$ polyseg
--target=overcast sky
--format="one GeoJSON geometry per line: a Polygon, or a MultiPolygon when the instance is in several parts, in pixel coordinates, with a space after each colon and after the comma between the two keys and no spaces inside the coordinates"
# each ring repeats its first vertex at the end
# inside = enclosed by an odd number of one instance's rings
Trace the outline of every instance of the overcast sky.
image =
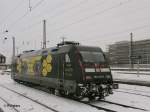
{"type": "Polygon", "coordinates": [[[47,47],[51,47],[56,45],[57,43],[61,41],[61,37],[65,37],[69,40],[78,41],[82,44],[85,45],[95,46],[99,46],[105,51],[108,45],[114,42],[128,40],[130,40],[129,32],[133,32],[133,39],[136,40],[149,39],[150,35],[150,0],[31,0],[30,6],[32,7],[30,12],[29,5],[29,0],[0,0],[0,53],[1,53],[7,56],[11,56],[12,52],[12,36],[16,37],[16,46],[19,53],[24,50],[35,49],[41,49],[42,34],[43,36],[42,30],[43,26],[42,25],[42,20],[46,18],[47,24],[47,41],[48,39],[47,47]],[[4,40],[5,36],[9,39],[4,40]],[[8,33],[4,32],[8,29],[8,33]]]}

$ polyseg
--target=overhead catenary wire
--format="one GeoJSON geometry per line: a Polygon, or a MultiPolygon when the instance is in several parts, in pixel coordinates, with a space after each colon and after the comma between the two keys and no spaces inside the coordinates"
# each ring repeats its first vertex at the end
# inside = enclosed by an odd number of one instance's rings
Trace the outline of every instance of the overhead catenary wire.
{"type": "MultiPolygon", "coordinates": [[[[73,6],[68,8],[64,10],[62,10],[54,15],[52,16],[47,17],[49,18],[45,18],[47,21],[50,17],[52,19],[56,17],[57,16],[59,16],[67,12],[72,10],[72,9],[76,8],[85,3],[90,0],[83,0],[78,3],[74,5],[73,6]]],[[[39,22],[33,23],[33,24],[26,27],[27,28],[22,29],[22,31],[25,31],[26,29],[30,29],[40,23],[42,20],[37,21],[39,22]]],[[[58,9],[58,7],[54,7],[54,8],[50,10],[54,11],[56,9],[58,9]]],[[[37,15],[39,16],[41,15],[37,15]]],[[[36,17],[38,18],[40,17],[36,17]]],[[[59,2],[59,4],[60,4],[60,3],[59,2]]],[[[54,23],[53,22],[53,24],[54,24],[54,23]]]]}
{"type": "MultiPolygon", "coordinates": [[[[144,25],[132,28],[123,30],[123,31],[116,32],[104,34],[103,35],[99,35],[96,37],[106,37],[104,38],[108,37],[114,37],[114,36],[126,33],[128,33],[128,34],[132,31],[142,30],[145,29],[150,28],[150,24],[145,24],[147,25],[144,25]]],[[[100,40],[99,39],[93,40],[94,37],[92,36],[88,38],[86,38],[86,39],[96,41],[100,40]]],[[[85,39],[81,39],[81,41],[85,40],[85,39]]],[[[110,39],[111,38],[109,38],[109,39],[110,39]]]]}
{"type": "MultiPolygon", "coordinates": [[[[128,30],[130,33],[130,30],[134,30],[134,28],[130,28],[132,29],[128,29],[120,31],[114,32],[115,33],[103,34],[96,37],[98,37],[107,36],[105,37],[110,37],[110,38],[115,36],[118,35],[125,33],[128,33],[128,30]]],[[[139,26],[138,28],[136,27],[135,26],[135,31],[142,29],[141,27],[143,26],[139,26]],[[137,29],[136,30],[136,28],[137,28],[137,29]]],[[[94,37],[92,35],[89,39],[93,41],[95,39],[91,39],[94,37]]],[[[142,28],[145,29],[150,27],[146,26],[145,26],[145,28],[142,28]]],[[[98,38],[94,41],[99,40],[99,38],[98,38]]],[[[38,22],[36,25],[39,24],[38,22]]],[[[33,27],[35,25],[34,23],[33,27]]],[[[30,27],[29,25],[28,29],[30,27]]],[[[67,26],[66,28],[68,28],[67,26]]],[[[86,39],[88,39],[87,37],[86,39]]],[[[83,20],[83,22],[84,22],[84,21],[83,20]]],[[[80,23],[81,23],[81,22],[80,21],[80,23]]],[[[78,23],[77,22],[77,24],[78,24],[78,23]]],[[[58,31],[59,31],[59,30],[58,29],[58,31]]],[[[91,34],[91,33],[90,32],[90,34],[91,34]]],[[[105,38],[104,37],[104,39],[105,39],[105,38]]],[[[85,39],[84,38],[84,40],[85,40],[85,39]]]]}
{"type": "MultiPolygon", "coordinates": [[[[28,25],[28,28],[25,28],[28,30],[34,26],[34,25],[37,26],[37,24],[41,22],[40,20],[39,22],[38,22],[34,24],[30,27],[28,25]]],[[[145,7],[143,8],[144,7],[140,8],[137,8],[141,10],[140,11],[143,9],[145,9],[145,7]]],[[[25,30],[23,30],[22,29],[20,33],[23,33],[21,32],[25,30]]],[[[132,15],[129,13],[128,13],[127,15],[132,15]]],[[[136,10],[136,11],[140,12],[137,10],[136,10]]],[[[126,15],[122,15],[125,16],[126,16],[126,15]]],[[[118,17],[118,16],[117,15],[117,17],[118,17]]]]}
{"type": "MultiPolygon", "coordinates": [[[[29,27],[29,26],[26,28],[24,29],[29,29],[31,28],[35,26],[34,25],[36,26],[36,23],[39,23],[41,20],[38,22],[34,23],[31,25],[30,24],[30,28],[29,27]]],[[[56,17],[53,16],[51,16],[45,19],[51,18],[52,19],[56,17]]],[[[61,11],[65,13],[66,12],[67,12],[67,10],[70,11],[71,7],[69,10],[68,8],[66,11],[61,11]]],[[[143,8],[139,8],[141,11],[141,9],[145,9],[145,7],[143,8]]],[[[51,25],[56,23],[58,22],[53,22],[55,23],[49,24],[51,25]]],[[[64,13],[59,13],[61,14],[57,16],[59,16],[63,14],[64,13]]],[[[129,12],[128,15],[130,14],[129,12]]],[[[84,2],[84,1],[83,0],[83,2],[84,2]]],[[[74,7],[74,6],[73,5],[73,7],[74,7]]],[[[23,29],[23,31],[24,31],[24,30],[23,29]]]]}
{"type": "Polygon", "coordinates": [[[52,18],[56,18],[57,16],[61,16],[63,14],[67,12],[72,11],[72,9],[78,8],[79,6],[84,5],[87,3],[88,3],[89,0],[83,0],[78,3],[66,9],[62,10],[56,14],[52,16],[47,17],[46,19],[52,18]]]}
{"type": "Polygon", "coordinates": [[[122,6],[122,3],[121,4],[122,6]]]}
{"type": "MultiPolygon", "coordinates": [[[[56,4],[56,6],[49,9],[45,11],[43,11],[35,17],[38,18],[44,15],[42,14],[48,12],[50,13],[50,11],[53,12],[54,10],[59,8],[59,6],[63,6],[61,5],[66,4],[66,2],[62,1],[64,2],[58,2],[60,3],[56,4]]],[[[69,0],[69,2],[72,1],[74,0],[69,0]]],[[[68,4],[68,1],[67,2],[68,4]]]]}
{"type": "MultiPolygon", "coordinates": [[[[129,11],[131,12],[126,14],[120,15],[115,17],[117,20],[120,16],[121,19],[121,17],[125,17],[129,15],[131,16],[132,14],[132,17],[134,12],[134,14],[138,13],[144,9],[148,8],[150,6],[145,7],[143,7],[136,9],[138,8],[134,9],[134,11],[129,11]],[[135,13],[135,9],[136,11],[135,13]],[[138,9],[139,9],[139,10],[138,11],[138,9]]],[[[149,3],[148,5],[150,5],[149,3]]],[[[110,18],[112,18],[111,16],[110,18]]],[[[144,17],[144,19],[145,19],[145,18],[144,17]]],[[[90,29],[90,31],[91,31],[91,30],[90,29]]],[[[93,30],[92,29],[92,31],[93,31],[93,30]]]]}
{"type": "MultiPolygon", "coordinates": [[[[101,36],[110,36],[120,34],[127,32],[127,31],[136,30],[149,27],[149,25],[145,25],[143,26],[137,27],[130,29],[124,30],[126,31],[117,32],[109,34],[105,34],[101,36]]],[[[122,3],[122,5],[123,5],[123,4],[122,3]]]]}
{"type": "MultiPolygon", "coordinates": [[[[16,26],[17,23],[18,25],[18,21],[19,22],[25,18],[26,16],[30,14],[30,11],[27,10],[24,14],[25,15],[23,15],[17,19],[17,20],[10,24],[12,25],[9,25],[9,29],[10,29],[16,26]]],[[[38,7],[44,0],[40,0],[37,4],[32,7],[32,11],[38,7]]]]}
{"type": "MultiPolygon", "coordinates": [[[[77,21],[74,21],[75,22],[69,23],[69,24],[63,26],[64,26],[57,29],[52,30],[54,33],[55,31],[63,30],[64,28],[67,28],[75,24],[81,23],[82,21],[84,21],[84,20],[86,21],[86,20],[88,20],[88,19],[92,18],[98,15],[105,13],[105,12],[109,11],[115,8],[117,8],[125,4],[125,3],[131,2],[132,0],[127,0],[125,2],[122,2],[117,4],[111,7],[107,8],[101,11],[99,11],[91,15],[88,16],[80,19],[80,20],[77,21]]],[[[85,0],[79,3],[78,5],[85,2],[86,0],[85,0]]],[[[74,7],[78,6],[76,5],[70,8],[71,10],[74,7]]],[[[54,23],[52,23],[50,25],[54,24],[54,23]]],[[[54,17],[51,17],[51,18],[54,18],[54,17]]],[[[47,23],[49,25],[49,23],[47,23]]],[[[102,3],[104,2],[104,1],[102,3]]],[[[69,11],[68,9],[67,9],[69,11]]],[[[64,12],[65,12],[65,11],[64,12]]],[[[55,22],[56,23],[56,22],[55,22]]],[[[31,27],[30,28],[31,28],[31,27]]]]}
{"type": "MultiPolygon", "coordinates": [[[[122,3],[121,5],[123,5],[122,3]]],[[[120,4],[119,5],[120,7],[120,4]]]]}
{"type": "MultiPolygon", "coordinates": [[[[103,37],[100,39],[105,40],[107,36],[108,37],[111,37],[107,39],[109,40],[112,39],[114,37],[119,37],[117,35],[125,34],[129,34],[131,31],[134,32],[138,30],[142,30],[145,29],[150,28],[150,24],[145,24],[147,25],[144,25],[132,28],[123,30],[121,31],[110,33],[100,35],[96,36],[92,36],[92,35],[88,38],[84,38],[82,37],[86,37],[84,36],[81,37],[83,38],[78,40],[79,41],[84,41],[86,39],[87,40],[94,41],[98,42],[100,38],[97,37],[103,37]],[[97,38],[98,39],[93,39],[93,38],[97,38]]],[[[89,35],[85,36],[88,37],[89,35]]]]}
{"type": "MultiPolygon", "coordinates": [[[[73,9],[73,7],[76,8],[78,8],[79,5],[82,5],[80,2],[78,6],[78,4],[75,6],[71,7],[71,8],[61,12],[65,12],[64,13],[60,13],[60,15],[57,15],[60,16],[65,13],[69,11],[72,11],[69,9],[73,9]]],[[[107,0],[103,0],[102,3],[101,1],[99,5],[98,3],[96,4],[94,8],[96,7],[96,6],[100,6],[103,5],[106,1],[107,0]]],[[[51,16],[46,19],[52,18],[56,18],[57,16],[51,16]]],[[[54,22],[48,25],[52,25],[58,23],[56,22],[58,21],[54,22]]],[[[92,8],[87,8],[91,10],[92,9],[94,9],[92,8]]],[[[89,10],[86,9],[87,13],[89,10]]],[[[84,3],[86,1],[81,2],[84,3]]],[[[80,10],[79,9],[79,11],[80,11],[80,10]]]]}
{"type": "Polygon", "coordinates": [[[43,3],[41,2],[44,2],[44,0],[41,0],[31,8],[34,9],[36,8],[43,3]]]}
{"type": "Polygon", "coordinates": [[[23,3],[23,1],[21,1],[8,13],[0,22],[0,24],[4,23],[7,19],[8,20],[11,15],[14,14],[15,11],[20,7],[21,7],[21,6],[23,3]]]}
{"type": "Polygon", "coordinates": [[[53,32],[62,30],[66,28],[68,28],[76,24],[78,24],[82,22],[92,18],[96,16],[100,15],[106,12],[119,7],[127,3],[132,1],[133,0],[128,0],[124,2],[122,2],[111,7],[105,9],[101,11],[97,12],[93,14],[83,18],[77,21],[75,21],[71,23],[68,24],[56,29],[52,30],[53,32]]]}

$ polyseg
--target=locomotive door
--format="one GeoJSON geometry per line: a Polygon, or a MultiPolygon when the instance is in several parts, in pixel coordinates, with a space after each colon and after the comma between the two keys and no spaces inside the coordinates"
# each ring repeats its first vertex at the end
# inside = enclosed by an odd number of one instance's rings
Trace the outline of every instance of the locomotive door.
{"type": "Polygon", "coordinates": [[[58,84],[60,89],[64,87],[64,55],[60,54],[58,56],[58,84]]]}

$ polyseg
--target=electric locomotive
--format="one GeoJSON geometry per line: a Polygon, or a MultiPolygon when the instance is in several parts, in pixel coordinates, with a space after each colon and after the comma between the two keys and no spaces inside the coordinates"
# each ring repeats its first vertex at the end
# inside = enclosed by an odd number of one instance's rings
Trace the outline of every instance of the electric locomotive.
{"type": "Polygon", "coordinates": [[[13,61],[12,72],[11,76],[15,81],[20,82],[24,82],[28,83],[37,84],[48,88],[55,93],[58,93],[64,95],[72,96],[76,98],[83,98],[87,97],[91,99],[97,97],[100,99],[110,94],[112,94],[113,84],[113,79],[111,73],[111,71],[106,58],[101,48],[97,47],[83,46],[76,42],[69,41],[66,41],[59,43],[56,47],[43,49],[35,51],[29,51],[15,57],[13,61]]]}

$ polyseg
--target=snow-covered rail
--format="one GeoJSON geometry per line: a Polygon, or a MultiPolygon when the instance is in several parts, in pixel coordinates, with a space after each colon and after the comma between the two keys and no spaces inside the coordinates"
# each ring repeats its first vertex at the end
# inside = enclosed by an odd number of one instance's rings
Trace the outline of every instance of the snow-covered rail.
{"type": "Polygon", "coordinates": [[[141,93],[132,92],[121,90],[115,90],[116,92],[120,92],[124,93],[137,95],[141,96],[148,97],[150,98],[150,95],[140,94],[141,93]]]}
{"type": "MultiPolygon", "coordinates": [[[[141,108],[131,106],[117,103],[103,100],[100,100],[99,104],[100,103],[102,102],[106,104],[106,102],[108,106],[109,105],[116,106],[117,109],[119,107],[127,109],[130,108],[134,110],[148,111],[148,110],[141,108]]],[[[115,110],[107,108],[99,105],[100,106],[97,106],[91,103],[88,103],[77,100],[74,101],[78,101],[78,102],[86,104],[99,110],[103,110],[107,112],[117,112],[117,110],[113,109],[115,110]]],[[[34,85],[30,86],[34,88],[36,89],[44,91],[49,93],[50,91],[46,88],[39,86],[32,86],[34,85]]],[[[29,86],[31,85],[26,84],[24,84],[29,86]]],[[[63,96],[66,98],[69,98],[67,97],[63,96]]]]}
{"type": "MultiPolygon", "coordinates": [[[[99,110],[103,110],[107,112],[117,112],[117,111],[106,108],[99,106],[93,105],[89,103],[83,102],[75,99],[71,99],[81,103],[83,103],[90,106],[99,110]]],[[[35,89],[41,90],[48,93],[51,93],[51,91],[49,91],[49,89],[39,86],[34,86],[29,84],[25,84],[25,85],[30,86],[35,89]]],[[[64,96],[61,97],[69,98],[70,100],[70,97],[64,96]]]]}
{"type": "Polygon", "coordinates": [[[150,91],[146,91],[134,89],[126,88],[118,88],[121,90],[127,91],[131,91],[134,92],[132,91],[136,92],[148,95],[149,97],[150,91]]]}
{"type": "Polygon", "coordinates": [[[110,109],[98,106],[91,104],[87,104],[90,106],[96,108],[100,110],[103,110],[107,112],[117,112],[117,111],[110,109]]]}
{"type": "Polygon", "coordinates": [[[144,86],[150,87],[150,82],[146,81],[141,81],[131,80],[127,79],[129,80],[123,79],[114,79],[115,84],[116,83],[125,84],[133,85],[144,86]]]}
{"type": "MultiPolygon", "coordinates": [[[[56,110],[55,109],[48,106],[38,101],[26,96],[25,95],[18,92],[14,90],[7,87],[5,87],[5,86],[0,84],[0,87],[2,87],[17,94],[30,100],[43,106],[44,107],[48,108],[49,109],[54,112],[60,112],[56,110]]],[[[84,103],[85,104],[86,104],[90,106],[99,110],[103,110],[107,112],[118,112],[116,111],[102,107],[93,105],[92,104],[84,103]]],[[[33,87],[36,89],[41,90],[47,92],[49,91],[45,89],[41,89],[41,87],[33,87]]],[[[18,112],[20,111],[15,111],[18,112]]],[[[80,103],[82,103],[81,101],[80,103]]]]}
{"type": "MultiPolygon", "coordinates": [[[[102,100],[101,99],[99,103],[103,103],[102,102],[110,106],[111,104],[114,108],[115,105],[117,109],[118,107],[122,108],[127,109],[129,108],[136,111],[136,110],[143,111],[148,111],[148,110],[141,108],[136,107],[123,104],[113,102],[102,100]]],[[[117,112],[117,110],[113,109],[115,110],[108,108],[104,107],[99,105],[100,106],[95,105],[91,103],[82,102],[82,101],[75,100],[75,101],[79,101],[78,102],[86,104],[99,110],[103,110],[107,112],[117,112]]],[[[43,87],[37,86],[33,86],[33,88],[47,92],[49,92],[49,90],[43,87]]]]}
{"type": "Polygon", "coordinates": [[[124,112],[128,111],[135,112],[140,112],[149,111],[149,110],[141,108],[131,106],[122,104],[120,104],[113,102],[107,101],[101,100],[103,101],[92,103],[89,104],[89,105],[97,108],[100,107],[100,109],[102,105],[102,108],[107,108],[109,110],[110,108],[111,112],[120,112],[122,110],[124,112]]]}
{"type": "MultiPolygon", "coordinates": [[[[24,95],[25,94],[22,94],[14,90],[7,87],[5,87],[5,86],[0,84],[0,87],[2,87],[6,89],[19,95],[32,101],[50,110],[54,112],[60,112],[56,110],[55,109],[44,104],[36,100],[24,95]]],[[[4,99],[2,100],[6,102],[4,103],[10,104],[5,100],[4,99]]],[[[14,108],[16,111],[16,112],[20,112],[18,110],[14,108]]],[[[1,99],[1,98],[0,97],[0,99],[1,99]]]]}
{"type": "Polygon", "coordinates": [[[127,105],[114,102],[112,102],[104,100],[100,100],[101,102],[105,102],[105,103],[117,105],[122,107],[134,109],[138,110],[147,111],[148,111],[148,110],[141,108],[136,107],[127,105]]]}
{"type": "MultiPolygon", "coordinates": [[[[0,85],[7,87],[5,88],[4,88],[0,86],[0,97],[1,97],[7,101],[8,103],[16,105],[20,105],[20,107],[16,107],[16,109],[20,112],[28,112],[26,111],[36,112],[40,111],[41,112],[55,112],[27,98],[13,92],[14,90],[15,91],[34,100],[46,105],[47,106],[51,107],[57,111],[62,112],[106,112],[134,112],[142,112],[150,110],[149,103],[150,105],[150,97],[148,97],[150,92],[150,87],[132,85],[124,84],[119,84],[119,89],[116,91],[114,91],[114,94],[109,96],[103,101],[94,101],[86,104],[75,101],[69,98],[59,97],[52,94],[49,94],[48,88],[39,87],[36,85],[32,85],[24,86],[23,84],[19,84],[15,82],[9,78],[11,76],[7,75],[0,75],[0,85]],[[117,92],[118,91],[126,91],[124,92],[117,92]],[[13,91],[7,90],[9,89],[13,90],[13,91]],[[118,105],[114,103],[118,103],[120,105],[118,105]],[[127,92],[129,93],[124,93],[127,92]],[[110,101],[108,102],[105,101],[110,101]],[[131,106],[129,107],[126,106],[131,106]]],[[[16,112],[15,110],[10,107],[6,107],[3,105],[7,104],[1,98],[0,100],[0,108],[5,112],[12,112],[11,110],[13,110],[13,112],[16,112]],[[7,111],[7,110],[9,110],[11,111],[7,111]]]]}
{"type": "MultiPolygon", "coordinates": [[[[11,104],[6,100],[4,98],[0,97],[0,101],[1,99],[6,105],[6,106],[11,104]]],[[[10,107],[16,112],[21,112],[13,106],[10,107]]],[[[0,108],[0,112],[3,112],[2,108],[1,110],[0,108]]]]}

